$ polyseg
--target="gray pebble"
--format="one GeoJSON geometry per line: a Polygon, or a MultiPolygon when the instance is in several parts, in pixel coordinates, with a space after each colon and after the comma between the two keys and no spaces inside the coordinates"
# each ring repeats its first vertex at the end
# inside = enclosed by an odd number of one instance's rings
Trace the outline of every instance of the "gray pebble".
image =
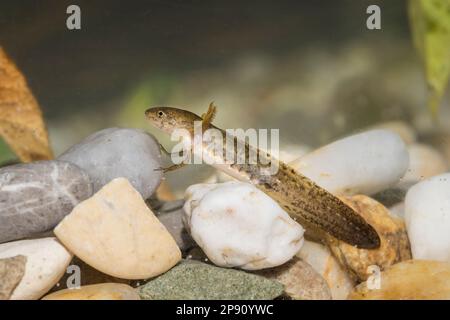
{"type": "Polygon", "coordinates": [[[92,187],[88,175],[82,169],[68,162],[56,161],[42,161],[26,164],[21,164],[0,168],[0,243],[30,237],[37,233],[48,231],[58,224],[73,208],[76,204],[92,195],[92,187]]]}
{"type": "Polygon", "coordinates": [[[162,171],[154,171],[161,167],[161,154],[159,144],[153,136],[142,130],[125,128],[109,128],[97,132],[89,136],[79,143],[73,146],[59,157],[59,159],[76,164],[87,172],[91,178],[95,192],[113,179],[120,177],[127,178],[134,187],[140,192],[144,199],[149,198],[157,188],[162,178],[162,171]]]}

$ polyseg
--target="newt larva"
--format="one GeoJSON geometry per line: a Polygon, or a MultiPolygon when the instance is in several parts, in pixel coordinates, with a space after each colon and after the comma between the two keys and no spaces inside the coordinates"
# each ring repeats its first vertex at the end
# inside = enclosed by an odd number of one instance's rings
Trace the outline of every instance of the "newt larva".
{"type": "MultiPolygon", "coordinates": [[[[259,161],[255,164],[246,163],[242,164],[237,163],[225,164],[228,148],[224,148],[222,153],[213,152],[206,146],[202,148],[202,157],[223,157],[211,165],[240,180],[251,183],[264,192],[273,199],[295,220],[307,229],[319,235],[325,232],[340,240],[363,249],[374,249],[380,247],[380,239],[374,228],[352,209],[338,198],[316,184],[311,180],[269,154],[251,146],[245,142],[239,142],[245,144],[245,150],[256,152],[259,161]],[[275,160],[278,166],[278,171],[273,175],[263,174],[267,168],[260,163],[270,163],[275,160]]],[[[181,109],[169,107],[156,107],[146,110],[145,114],[147,119],[156,127],[169,134],[176,129],[185,129],[189,134],[192,141],[194,138],[194,122],[202,121],[203,131],[213,128],[220,131],[225,139],[227,133],[211,124],[216,108],[211,104],[207,112],[201,117],[191,112],[181,109]]],[[[236,152],[233,147],[231,152],[236,152]]],[[[230,155],[234,158],[237,154],[230,155]]],[[[223,146],[227,146],[224,141],[223,146]]]]}

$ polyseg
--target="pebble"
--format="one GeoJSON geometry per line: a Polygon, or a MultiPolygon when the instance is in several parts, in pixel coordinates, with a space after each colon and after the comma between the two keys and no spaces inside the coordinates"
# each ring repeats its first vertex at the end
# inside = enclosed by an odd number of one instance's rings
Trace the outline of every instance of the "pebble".
{"type": "Polygon", "coordinates": [[[183,260],[182,262],[161,276],[149,281],[148,283],[138,288],[138,292],[142,299],[151,300],[266,300],[273,299],[283,294],[283,285],[277,281],[272,280],[256,275],[237,270],[221,268],[195,261],[190,261],[183,260]]]}
{"type": "Polygon", "coordinates": [[[299,258],[295,257],[285,264],[279,267],[258,271],[257,274],[278,281],[284,285],[284,293],[291,298],[295,300],[331,300],[331,292],[325,279],[312,268],[313,267],[299,258]]]}
{"type": "Polygon", "coordinates": [[[450,263],[445,262],[418,260],[409,260],[392,266],[380,274],[381,278],[379,289],[376,286],[376,281],[371,281],[365,282],[356,287],[354,291],[349,295],[349,299],[358,300],[450,300],[450,263]]]}
{"type": "Polygon", "coordinates": [[[67,289],[61,290],[50,294],[42,298],[42,300],[141,300],[135,289],[130,286],[125,284],[111,283],[101,283],[103,284],[98,284],[83,286],[79,288],[67,289]]]}
{"type": "Polygon", "coordinates": [[[154,170],[162,167],[160,147],[159,144],[153,136],[142,130],[123,128],[109,128],[97,132],[89,136],[79,143],[73,146],[59,157],[60,160],[64,160],[75,164],[84,169],[90,176],[93,182],[94,192],[96,192],[106,184],[115,178],[122,177],[127,178],[131,183],[141,194],[146,199],[152,195],[160,183],[162,178],[162,171],[154,170]]]}
{"type": "Polygon", "coordinates": [[[311,265],[317,273],[321,275],[325,280],[330,288],[331,296],[333,300],[341,300],[346,299],[348,295],[352,290],[354,286],[354,282],[332,254],[328,248],[321,244],[309,241],[305,241],[303,246],[297,255],[301,259],[311,265]]]}
{"type": "Polygon", "coordinates": [[[435,176],[425,180],[415,185],[408,191],[405,201],[405,220],[409,237],[411,244],[412,254],[414,259],[420,259],[444,261],[450,261],[450,178],[450,173],[435,176]]]}
{"type": "Polygon", "coordinates": [[[408,147],[410,162],[408,170],[397,186],[407,190],[411,186],[422,180],[445,172],[448,170],[448,166],[444,157],[437,150],[430,146],[423,144],[413,144],[408,147]]]}
{"type": "Polygon", "coordinates": [[[137,190],[124,178],[118,178],[111,181],[90,198],[76,206],[72,212],[61,221],[54,231],[59,240],[78,257],[99,271],[112,276],[125,279],[144,279],[156,276],[167,271],[181,259],[181,253],[173,238],[150,210],[137,190]]]}
{"type": "Polygon", "coordinates": [[[377,232],[381,241],[379,249],[361,249],[338,240],[330,236],[328,244],[329,248],[341,264],[356,281],[365,281],[372,274],[369,267],[374,265],[379,267],[382,270],[389,266],[404,260],[411,259],[411,252],[405,226],[402,220],[391,216],[387,208],[378,202],[364,195],[359,195],[350,197],[341,197],[342,201],[351,207],[369,223],[377,232]]]}
{"type": "Polygon", "coordinates": [[[256,270],[278,266],[290,260],[299,250],[303,243],[303,228],[288,216],[275,201],[251,184],[239,182],[227,182],[220,184],[199,184],[191,186],[186,190],[184,207],[185,213],[185,224],[192,237],[214,264],[224,267],[236,267],[248,270],[256,270]]]}
{"type": "Polygon", "coordinates": [[[409,156],[405,144],[397,134],[387,130],[373,130],[347,137],[320,148],[290,163],[291,166],[330,192],[337,195],[373,194],[395,185],[406,172],[409,162],[409,156]]]}
{"type": "Polygon", "coordinates": [[[14,290],[21,280],[25,272],[26,257],[22,255],[18,255],[10,258],[0,259],[0,300],[8,300],[14,290]]]}
{"type": "Polygon", "coordinates": [[[42,238],[44,239],[26,240],[18,241],[0,244],[0,258],[7,258],[14,257],[18,255],[22,255],[26,257],[26,262],[25,273],[22,279],[13,292],[10,300],[33,300],[38,299],[46,293],[55,285],[65,272],[72,258],[72,254],[65,249],[55,238],[42,238]]]}
{"type": "Polygon", "coordinates": [[[19,164],[0,168],[0,243],[21,239],[50,230],[60,222],[65,215],[69,214],[75,205],[92,195],[92,188],[87,174],[77,166],[66,162],[58,161],[41,161],[27,164],[19,164]]]}

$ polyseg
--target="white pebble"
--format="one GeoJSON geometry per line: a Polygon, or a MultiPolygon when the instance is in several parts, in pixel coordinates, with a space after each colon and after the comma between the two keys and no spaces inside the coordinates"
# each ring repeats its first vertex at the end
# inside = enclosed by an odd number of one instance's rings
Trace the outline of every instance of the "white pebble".
{"type": "Polygon", "coordinates": [[[436,260],[443,261],[450,261],[450,173],[446,173],[425,180],[411,187],[406,196],[405,203],[405,220],[411,246],[412,254],[414,259],[436,260]]]}
{"type": "Polygon", "coordinates": [[[227,182],[220,184],[199,184],[191,186],[186,190],[185,217],[185,223],[193,238],[213,263],[223,267],[237,267],[248,270],[256,270],[278,266],[290,260],[300,249],[304,241],[303,237],[304,229],[293,220],[289,216],[275,201],[251,184],[239,182],[227,182]]]}
{"type": "Polygon", "coordinates": [[[344,195],[365,194],[370,195],[396,184],[405,173],[409,163],[409,156],[405,144],[398,135],[388,130],[371,130],[342,139],[316,150],[290,163],[291,166],[314,181],[319,185],[334,194],[344,195]]]}
{"type": "Polygon", "coordinates": [[[38,299],[50,290],[59,280],[63,275],[72,258],[72,254],[65,249],[54,237],[31,240],[25,240],[6,243],[0,245],[0,258],[6,258],[18,255],[24,255],[27,259],[24,276],[13,292],[10,300],[31,300],[38,299]]]}
{"type": "Polygon", "coordinates": [[[86,137],[83,141],[73,146],[57,158],[60,160],[70,162],[85,170],[90,175],[95,193],[99,190],[113,179],[121,177],[127,178],[133,186],[140,192],[144,199],[149,198],[157,188],[162,178],[162,171],[157,169],[162,167],[160,147],[156,139],[151,135],[143,130],[127,128],[108,128],[96,132],[86,137]]]}

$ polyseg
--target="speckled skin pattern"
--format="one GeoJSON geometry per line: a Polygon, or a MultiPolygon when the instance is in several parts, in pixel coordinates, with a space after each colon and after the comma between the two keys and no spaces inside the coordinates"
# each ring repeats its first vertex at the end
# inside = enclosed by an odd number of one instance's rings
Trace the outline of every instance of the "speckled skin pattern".
{"type": "MultiPolygon", "coordinates": [[[[324,231],[338,239],[361,248],[370,249],[378,248],[380,244],[380,239],[374,228],[352,209],[330,193],[317,185],[311,180],[297,172],[292,168],[267,153],[254,148],[245,143],[246,158],[252,152],[256,152],[258,159],[257,164],[241,164],[235,163],[224,166],[217,166],[218,169],[222,169],[236,178],[253,184],[272,198],[295,220],[296,220],[306,228],[320,236],[324,231]],[[270,175],[264,174],[273,161],[277,161],[278,169],[277,173],[270,175]]],[[[202,118],[190,112],[176,108],[164,107],[156,107],[147,110],[145,114],[153,125],[169,134],[176,128],[182,128],[187,130],[194,136],[194,121],[202,121],[202,118]]],[[[204,131],[210,128],[221,130],[224,138],[223,146],[226,146],[226,132],[208,123],[204,128],[204,131]]],[[[230,150],[224,150],[222,159],[230,159],[225,155],[230,150]]],[[[208,152],[209,148],[204,147],[202,152],[208,152]]],[[[235,138],[235,144],[242,143],[235,138]]],[[[217,157],[217,154],[207,156],[217,157]]]]}

